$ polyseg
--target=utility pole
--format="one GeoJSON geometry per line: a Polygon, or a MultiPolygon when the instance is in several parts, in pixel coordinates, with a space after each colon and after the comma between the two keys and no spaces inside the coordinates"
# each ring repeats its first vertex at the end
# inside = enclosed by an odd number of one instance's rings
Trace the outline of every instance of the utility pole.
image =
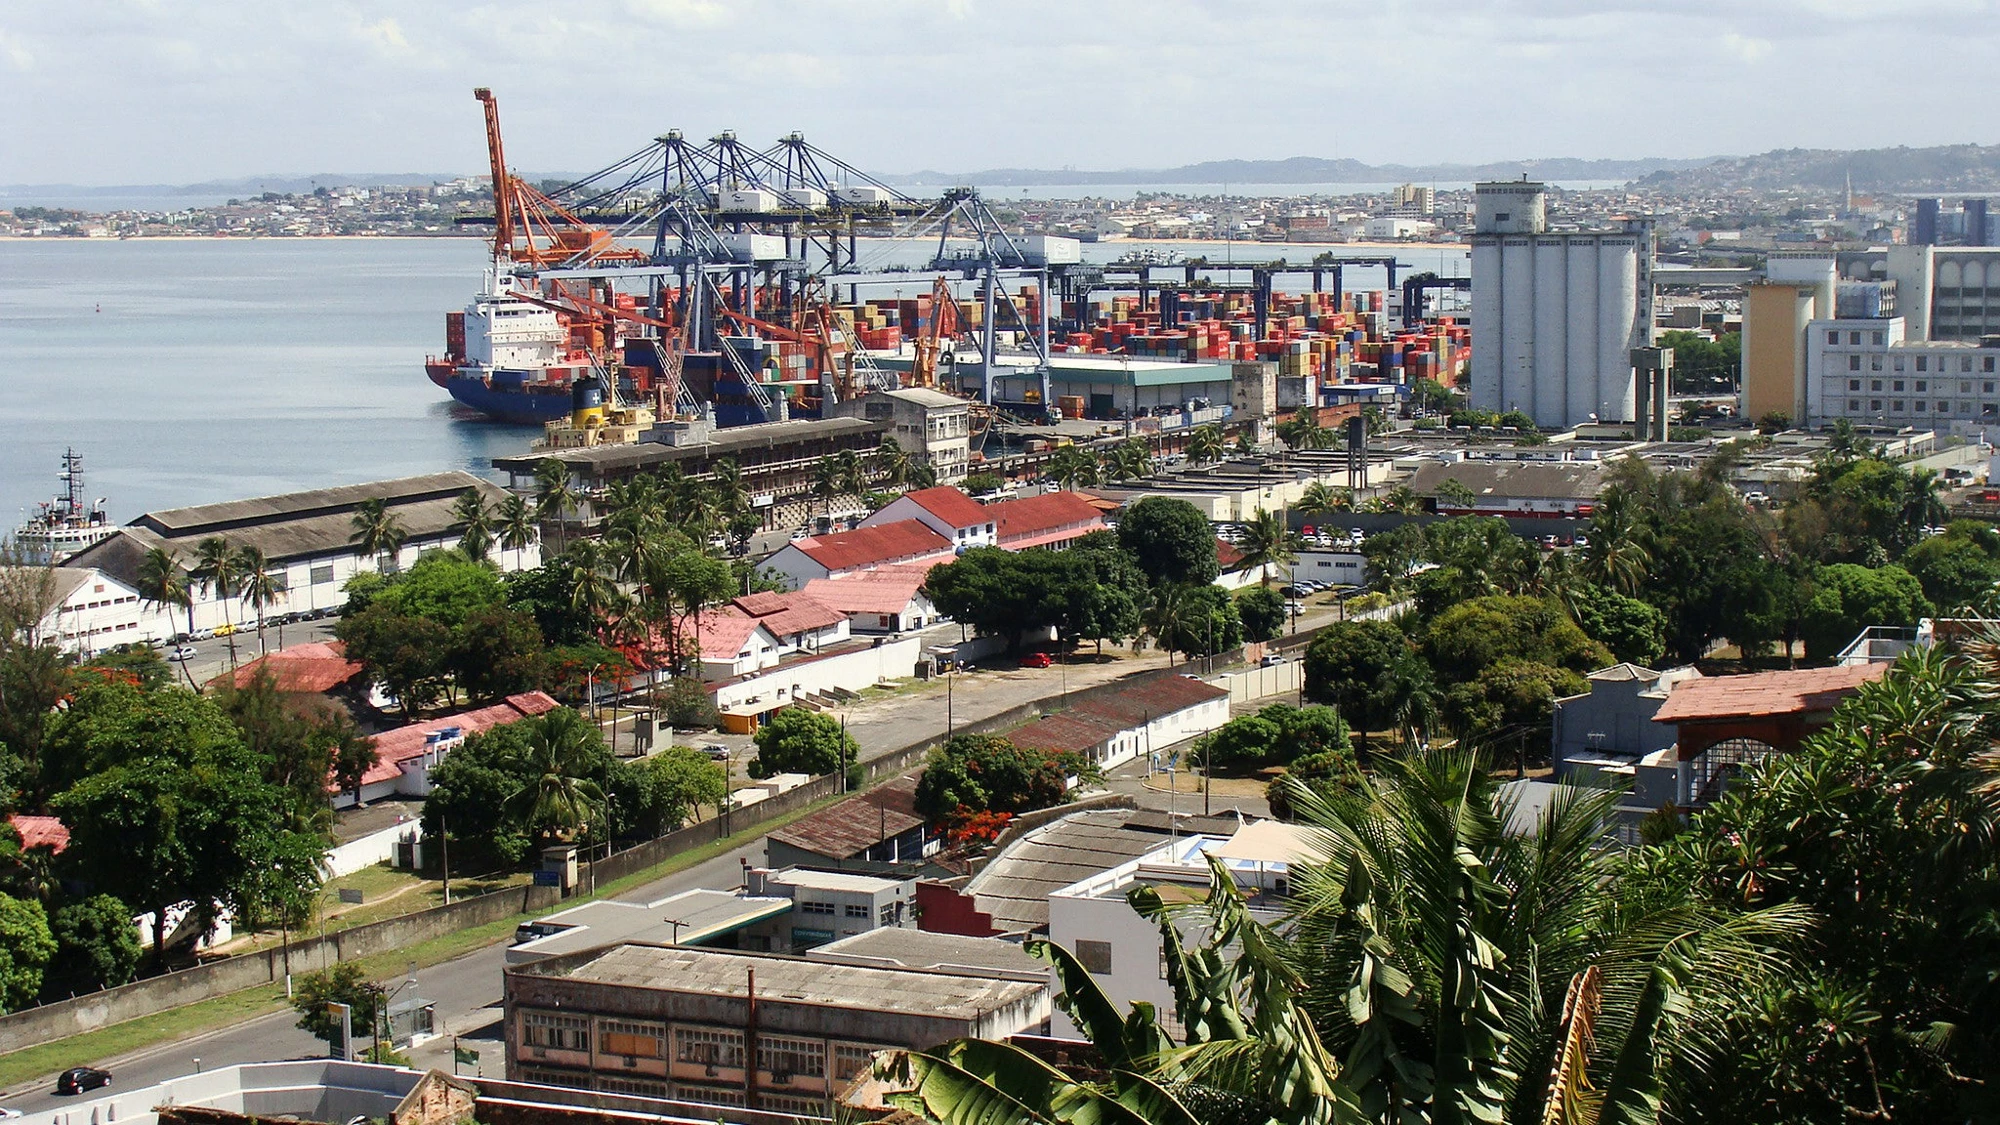
{"type": "Polygon", "coordinates": [[[451,905],[451,895],[449,877],[448,822],[445,816],[441,812],[439,837],[443,872],[443,905],[451,905]]]}

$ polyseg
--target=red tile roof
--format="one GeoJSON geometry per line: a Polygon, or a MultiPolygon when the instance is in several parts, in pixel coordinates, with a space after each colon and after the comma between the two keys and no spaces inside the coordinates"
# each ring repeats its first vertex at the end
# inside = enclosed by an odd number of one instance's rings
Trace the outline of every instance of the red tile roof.
{"type": "Polygon", "coordinates": [[[346,682],[362,672],[362,665],[346,658],[340,641],[296,645],[267,654],[240,666],[235,671],[214,678],[210,682],[226,681],[236,688],[247,687],[261,671],[268,671],[279,692],[302,694],[322,694],[346,682]]]}
{"type": "Polygon", "coordinates": [[[999,545],[1008,546],[1010,542],[1069,528],[1080,528],[1079,534],[1102,527],[1102,512],[1086,498],[1074,492],[1059,491],[986,505],[986,511],[996,523],[996,534],[999,545]]]}
{"type": "Polygon", "coordinates": [[[682,637],[694,636],[704,659],[718,662],[736,660],[760,624],[760,620],[731,604],[703,610],[697,617],[683,617],[677,627],[682,637]]]}
{"type": "Polygon", "coordinates": [[[906,775],[772,832],[769,838],[812,853],[837,860],[857,856],[871,847],[923,825],[925,820],[914,811],[915,775],[906,775]]]}
{"type": "Polygon", "coordinates": [[[1841,667],[1705,677],[1684,682],[1671,692],[1653,717],[1655,722],[1670,723],[1731,718],[1746,718],[1831,711],[1842,699],[1866,683],[1883,677],[1887,664],[1864,664],[1841,667]]]}
{"type": "Polygon", "coordinates": [[[827,605],[846,614],[898,614],[904,611],[917,596],[933,567],[926,564],[882,567],[860,573],[832,578],[815,579],[807,583],[802,592],[827,605]]]}
{"type": "Polygon", "coordinates": [[[457,727],[466,736],[546,713],[561,706],[556,700],[539,690],[506,697],[503,701],[489,706],[404,726],[375,736],[373,741],[378,755],[377,764],[366,772],[362,780],[364,786],[399,777],[401,763],[420,757],[426,752],[426,736],[446,728],[457,727]]]}
{"type": "Polygon", "coordinates": [[[755,618],[777,638],[833,627],[846,620],[846,614],[803,592],[784,593],[761,592],[736,599],[730,604],[755,618]]]}
{"type": "Polygon", "coordinates": [[[68,845],[70,834],[66,826],[57,816],[12,814],[7,818],[19,836],[23,850],[46,846],[52,854],[61,854],[68,845]]]}
{"type": "Polygon", "coordinates": [[[806,538],[792,545],[832,573],[949,554],[953,544],[918,520],[911,519],[848,531],[806,538]]]}
{"type": "Polygon", "coordinates": [[[1045,716],[1034,722],[1009,732],[1005,737],[1014,744],[1024,748],[1083,753],[1106,742],[1124,728],[1114,724],[1108,726],[1087,716],[1072,713],[1045,716]]]}
{"type": "Polygon", "coordinates": [[[940,486],[906,493],[905,498],[911,500],[954,529],[981,526],[995,519],[988,510],[956,487],[940,486]]]}
{"type": "Polygon", "coordinates": [[[1218,564],[1221,570],[1227,571],[1241,562],[1245,556],[1243,552],[1235,546],[1222,539],[1217,538],[1216,545],[1218,564]]]}

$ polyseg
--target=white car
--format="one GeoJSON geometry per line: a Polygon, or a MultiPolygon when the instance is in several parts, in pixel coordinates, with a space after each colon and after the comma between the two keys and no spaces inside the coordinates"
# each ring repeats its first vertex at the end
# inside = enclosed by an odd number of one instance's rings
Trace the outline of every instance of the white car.
{"type": "Polygon", "coordinates": [[[174,648],[166,658],[171,661],[183,662],[193,659],[198,655],[196,650],[190,646],[182,645],[174,648]]]}

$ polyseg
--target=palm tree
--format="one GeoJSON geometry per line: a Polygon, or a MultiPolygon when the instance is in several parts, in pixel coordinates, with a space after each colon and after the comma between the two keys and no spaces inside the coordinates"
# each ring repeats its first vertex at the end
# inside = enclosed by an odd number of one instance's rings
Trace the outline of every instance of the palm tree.
{"type": "Polygon", "coordinates": [[[820,458],[813,466],[811,493],[825,502],[824,515],[830,522],[833,498],[841,493],[843,484],[841,469],[837,461],[831,455],[820,458]]]}
{"type": "Polygon", "coordinates": [[[887,1102],[916,1118],[940,1125],[1094,1123],[1125,1125],[1194,1125],[1221,1120],[1323,1125],[1360,1120],[1361,1108],[1339,1077],[1341,1067],[1298,1000],[1299,975],[1285,961],[1282,938],[1253,918],[1233,878],[1212,860],[1210,885],[1187,904],[1170,906],[1155,888],[1138,885],[1127,896],[1133,910],[1159,927],[1162,971],[1172,986],[1181,1041],[1178,1045],[1150,1006],[1137,1006],[1126,1016],[1071,952],[1045,939],[1030,939],[1024,951],[1051,964],[1062,988],[1054,1001],[1088,1037],[1101,1057],[1088,1082],[1075,1078],[1012,1043],[961,1039],[929,1052],[897,1051],[879,1056],[874,1075],[888,1084],[887,1102]],[[1208,935],[1200,948],[1184,946],[1182,917],[1201,916],[1189,929],[1208,935]]]}
{"type": "Polygon", "coordinates": [[[1381,673],[1378,685],[1397,729],[1402,732],[1406,745],[1416,747],[1425,746],[1429,733],[1438,726],[1442,697],[1429,664],[1419,651],[1406,645],[1397,650],[1381,673]]]}
{"type": "Polygon", "coordinates": [[[352,533],[350,542],[356,545],[361,556],[377,558],[379,570],[381,559],[386,556],[393,560],[388,570],[393,568],[394,558],[408,537],[396,514],[388,510],[385,500],[377,498],[364,501],[357,509],[351,521],[352,533]]]}
{"type": "Polygon", "coordinates": [[[571,486],[569,469],[565,463],[555,458],[545,458],[538,462],[535,471],[536,487],[534,510],[538,520],[545,523],[553,522],[557,525],[558,553],[566,546],[566,527],[568,518],[577,508],[582,496],[571,486]]]}
{"type": "Polygon", "coordinates": [[[474,562],[486,562],[494,542],[494,518],[482,492],[477,487],[468,487],[457,497],[452,510],[453,521],[464,525],[458,545],[462,552],[474,562]]]}
{"type": "Polygon", "coordinates": [[[1328,487],[1324,482],[1315,481],[1308,484],[1292,507],[1302,515],[1322,515],[1350,511],[1352,507],[1352,493],[1349,489],[1328,487]]]}
{"type": "Polygon", "coordinates": [[[1318,450],[1331,448],[1337,439],[1334,431],[1324,428],[1311,410],[1302,407],[1291,417],[1278,425],[1277,430],[1279,438],[1294,450],[1318,450]]]}
{"type": "Polygon", "coordinates": [[[602,548],[595,541],[583,540],[561,555],[567,567],[567,583],[570,590],[572,608],[589,615],[593,623],[601,627],[622,604],[623,598],[612,576],[610,564],[602,548]]]}
{"type": "Polygon", "coordinates": [[[1186,631],[1187,622],[1197,611],[1185,594],[1185,586],[1166,584],[1155,589],[1152,600],[1141,614],[1141,622],[1144,632],[1153,638],[1155,644],[1167,651],[1171,669],[1175,650],[1172,641],[1186,631]]]}
{"type": "Polygon", "coordinates": [[[1301,540],[1298,534],[1290,530],[1283,517],[1259,507],[1244,525],[1237,547],[1243,556],[1241,564],[1245,569],[1255,567],[1261,570],[1260,585],[1268,586],[1272,567],[1284,567],[1297,560],[1301,540]]]}
{"type": "Polygon", "coordinates": [[[1132,438],[1115,446],[1103,459],[1104,475],[1113,481],[1124,481],[1142,478],[1152,471],[1152,456],[1144,439],[1132,438]]]}
{"type": "Polygon", "coordinates": [[[1606,493],[1594,512],[1590,527],[1588,544],[1582,549],[1584,577],[1628,596],[1635,595],[1645,583],[1652,560],[1645,542],[1644,530],[1634,516],[1623,492],[1606,493]]]}
{"type": "Polygon", "coordinates": [[[841,490],[851,495],[857,495],[865,491],[866,486],[864,468],[858,454],[852,449],[839,452],[834,458],[841,490]]]}
{"type": "Polygon", "coordinates": [[[232,669],[236,663],[236,652],[232,619],[229,612],[229,601],[238,596],[239,556],[232,544],[223,536],[211,536],[198,542],[196,552],[197,563],[191,575],[201,583],[205,592],[211,594],[221,602],[232,669]]]}
{"type": "Polygon", "coordinates": [[[1061,488],[1068,490],[1080,487],[1090,487],[1099,483],[1101,477],[1098,460],[1086,450],[1072,444],[1060,447],[1051,456],[1048,466],[1048,474],[1061,488]]]}
{"type": "Polygon", "coordinates": [[[1295,866],[1288,960],[1299,972],[1305,1005],[1369,1121],[1657,1121],[1670,1074],[1697,1071],[1721,1014],[1750,983],[1781,969],[1774,947],[1804,934],[1810,916],[1793,908],[1726,913],[1696,904],[1689,891],[1625,893],[1616,877],[1625,859],[1601,845],[1603,826],[1621,796],[1610,790],[1562,788],[1527,835],[1504,830],[1514,806],[1474,752],[1456,747],[1379,760],[1374,776],[1355,775],[1325,797],[1294,783],[1295,804],[1319,833],[1324,862],[1295,866]]]}
{"type": "Polygon", "coordinates": [[[528,739],[527,764],[534,773],[507,801],[509,810],[527,821],[537,835],[547,839],[568,839],[585,826],[605,807],[602,789],[588,775],[593,750],[602,748],[602,733],[584,716],[569,708],[560,708],[537,719],[528,739]]]}
{"type": "Polygon", "coordinates": [[[1397,485],[1381,497],[1382,504],[1387,511],[1403,515],[1417,515],[1423,511],[1423,499],[1406,485],[1397,485]]]}
{"type": "Polygon", "coordinates": [[[537,531],[535,515],[525,500],[520,495],[510,494],[496,508],[494,525],[501,548],[516,552],[517,570],[522,565],[522,552],[536,541],[537,531]]]}
{"type": "Polygon", "coordinates": [[[1190,436],[1185,449],[1188,459],[1195,465],[1207,465],[1221,460],[1225,454],[1226,448],[1220,428],[1211,424],[1196,428],[1190,436]]]}
{"type": "Polygon", "coordinates": [[[256,546],[246,545],[237,552],[238,584],[240,597],[256,611],[260,656],[265,652],[265,610],[279,601],[286,591],[280,580],[269,572],[270,564],[264,552],[256,546]]]}
{"type": "Polygon", "coordinates": [[[893,487],[906,485],[909,481],[913,461],[893,435],[885,434],[871,456],[871,464],[878,480],[893,487]]]}
{"type": "MultiPolygon", "coordinates": [[[[136,587],[144,603],[164,609],[179,608],[187,613],[187,632],[191,637],[195,629],[193,614],[194,590],[189,578],[171,551],[156,547],[147,551],[140,561],[136,578],[136,587]]],[[[195,687],[191,672],[182,660],[181,666],[191,688],[195,687]]]]}

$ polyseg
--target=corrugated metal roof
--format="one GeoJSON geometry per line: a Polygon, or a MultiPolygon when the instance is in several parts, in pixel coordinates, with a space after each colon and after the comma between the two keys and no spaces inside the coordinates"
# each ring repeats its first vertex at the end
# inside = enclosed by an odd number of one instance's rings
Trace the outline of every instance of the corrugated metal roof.
{"type": "Polygon", "coordinates": [[[1139,856],[1162,844],[1162,834],[1129,826],[1129,812],[1081,812],[1064,817],[1030,833],[1009,846],[966,884],[965,892],[974,896],[978,910],[991,914],[994,926],[1004,933],[1024,933],[1048,926],[1047,896],[1054,891],[1139,856]]]}
{"type": "Polygon", "coordinates": [[[851,858],[886,840],[893,839],[926,823],[914,810],[915,776],[905,776],[801,819],[772,833],[770,838],[817,855],[835,859],[851,858]]]}
{"type": "Polygon", "coordinates": [[[1467,460],[1450,464],[1428,463],[1419,468],[1406,484],[1419,495],[1432,496],[1446,479],[1455,479],[1480,498],[1539,498],[1589,500],[1597,496],[1605,484],[1601,462],[1495,461],[1467,460]]]}
{"type": "Polygon", "coordinates": [[[915,503],[954,529],[978,527],[994,520],[989,508],[981,505],[956,487],[940,486],[905,493],[905,498],[915,503]]]}
{"type": "Polygon", "coordinates": [[[1000,545],[1007,546],[1010,542],[1060,529],[1088,525],[1092,530],[1102,526],[1102,512],[1086,498],[1074,492],[1058,491],[1036,496],[998,502],[986,506],[987,517],[996,521],[996,535],[1000,545]]]}

